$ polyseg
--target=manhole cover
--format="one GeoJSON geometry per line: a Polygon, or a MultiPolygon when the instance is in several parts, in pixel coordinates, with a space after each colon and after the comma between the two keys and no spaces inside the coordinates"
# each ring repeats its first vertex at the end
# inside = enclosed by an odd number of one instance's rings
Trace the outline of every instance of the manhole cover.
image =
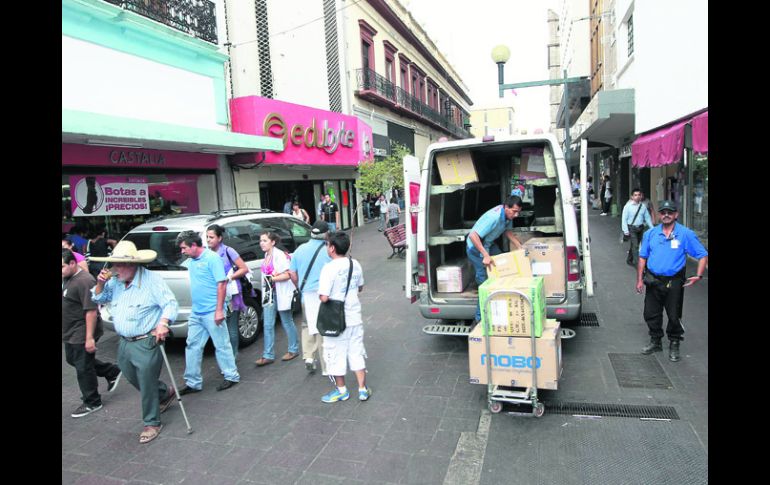
{"type": "Polygon", "coordinates": [[[613,353],[608,353],[608,355],[620,387],[635,388],[673,389],[673,386],[662,367],[654,356],[650,355],[613,353]]]}

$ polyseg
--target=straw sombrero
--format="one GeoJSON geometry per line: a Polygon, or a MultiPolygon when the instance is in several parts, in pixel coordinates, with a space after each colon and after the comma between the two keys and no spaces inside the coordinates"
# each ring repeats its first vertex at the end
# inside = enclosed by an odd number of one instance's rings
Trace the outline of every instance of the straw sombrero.
{"type": "Polygon", "coordinates": [[[157,258],[157,252],[153,250],[138,250],[133,242],[124,240],[118,243],[113,250],[111,256],[103,257],[91,257],[90,261],[101,262],[124,263],[142,264],[151,262],[157,258]]]}

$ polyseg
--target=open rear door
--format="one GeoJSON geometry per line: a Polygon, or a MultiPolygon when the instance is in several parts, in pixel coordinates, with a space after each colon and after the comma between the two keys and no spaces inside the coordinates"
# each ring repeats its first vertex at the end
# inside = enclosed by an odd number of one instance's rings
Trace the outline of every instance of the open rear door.
{"type": "Polygon", "coordinates": [[[580,146],[580,175],[581,219],[581,238],[583,258],[583,265],[585,281],[585,290],[588,297],[593,297],[593,285],[590,246],[590,240],[588,224],[588,217],[591,207],[588,201],[587,174],[587,140],[582,139],[580,146]]]}
{"type": "Polygon", "coordinates": [[[404,181],[405,193],[405,205],[407,212],[405,219],[407,245],[405,263],[405,296],[409,299],[412,304],[417,300],[417,293],[412,291],[413,286],[417,284],[417,275],[418,271],[417,260],[417,229],[419,208],[421,180],[420,175],[420,164],[418,159],[412,155],[406,155],[403,160],[404,181]]]}

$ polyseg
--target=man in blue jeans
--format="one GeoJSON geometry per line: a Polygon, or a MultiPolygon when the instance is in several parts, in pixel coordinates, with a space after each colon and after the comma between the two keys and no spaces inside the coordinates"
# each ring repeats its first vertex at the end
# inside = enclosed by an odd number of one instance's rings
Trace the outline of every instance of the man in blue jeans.
{"type": "MultiPolygon", "coordinates": [[[[512,233],[512,221],[520,213],[522,206],[522,201],[520,197],[513,195],[507,198],[503,204],[494,207],[483,214],[474,225],[466,241],[467,246],[466,251],[468,257],[474,267],[476,282],[480,285],[487,280],[486,266],[495,265],[490,256],[502,253],[501,249],[493,242],[504,233],[516,250],[520,249],[522,244],[512,233]]],[[[476,323],[481,320],[481,305],[477,304],[475,319],[476,323]]]]}
{"type": "Polygon", "coordinates": [[[237,384],[240,379],[236,366],[228,331],[225,321],[224,306],[227,280],[222,259],[214,252],[203,246],[201,235],[193,231],[182,231],[176,241],[182,253],[189,258],[183,263],[189,271],[192,306],[188,322],[188,330],[186,354],[186,363],[184,377],[186,386],[179,390],[180,395],[202,391],[201,362],[204,348],[210,336],[214,344],[216,360],[224,376],[224,381],[217,387],[217,391],[225,390],[237,384]]]}

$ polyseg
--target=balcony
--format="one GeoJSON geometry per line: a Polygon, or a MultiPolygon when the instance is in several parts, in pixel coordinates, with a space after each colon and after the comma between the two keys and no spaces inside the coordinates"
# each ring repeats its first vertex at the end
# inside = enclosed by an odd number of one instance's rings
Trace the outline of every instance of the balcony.
{"type": "Polygon", "coordinates": [[[216,27],[216,15],[215,4],[208,0],[103,0],[109,3],[151,19],[195,37],[214,44],[218,42],[216,27]]]}
{"type": "Polygon", "coordinates": [[[386,107],[394,111],[412,118],[441,130],[457,138],[469,138],[473,135],[462,127],[456,125],[448,116],[437,111],[371,69],[357,69],[357,88],[356,95],[375,104],[386,107]]]}

